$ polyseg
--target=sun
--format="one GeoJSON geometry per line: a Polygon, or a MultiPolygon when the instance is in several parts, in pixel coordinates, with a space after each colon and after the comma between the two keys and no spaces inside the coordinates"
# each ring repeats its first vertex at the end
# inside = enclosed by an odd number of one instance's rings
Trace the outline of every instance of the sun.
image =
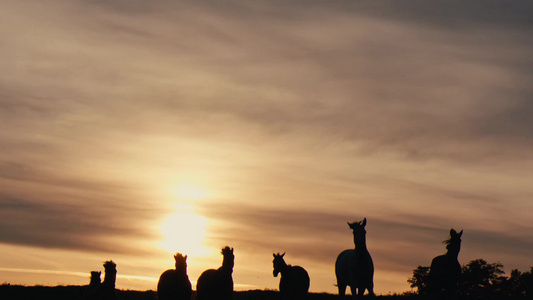
{"type": "Polygon", "coordinates": [[[160,228],[163,236],[163,240],[160,244],[161,248],[171,253],[180,252],[192,256],[202,256],[208,254],[208,249],[204,245],[207,233],[206,228],[208,224],[207,219],[197,214],[188,212],[171,213],[163,222],[160,228]]]}

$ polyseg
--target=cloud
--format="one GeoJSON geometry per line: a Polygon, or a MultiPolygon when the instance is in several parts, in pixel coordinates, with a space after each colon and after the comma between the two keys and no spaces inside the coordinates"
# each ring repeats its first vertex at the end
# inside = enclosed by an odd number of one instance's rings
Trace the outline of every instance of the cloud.
{"type": "MultiPolygon", "coordinates": [[[[143,253],[144,250],[136,248],[134,244],[123,244],[122,240],[149,240],[155,238],[154,234],[142,224],[160,216],[161,212],[155,204],[149,209],[135,196],[126,199],[135,188],[122,187],[108,183],[101,183],[56,177],[27,168],[26,171],[0,173],[0,185],[2,189],[0,196],[1,218],[0,222],[5,229],[0,236],[1,243],[48,248],[79,250],[94,252],[127,253],[143,253]]],[[[21,169],[12,165],[11,170],[21,169]]]]}
{"type": "MultiPolygon", "coordinates": [[[[76,118],[74,131],[91,133],[111,126],[115,131],[161,133],[184,130],[182,124],[200,125],[207,138],[225,132],[229,137],[245,132],[249,135],[299,137],[326,143],[354,144],[363,152],[394,152],[411,159],[496,160],[503,155],[510,158],[529,156],[528,124],[517,119],[531,120],[524,99],[530,99],[531,89],[526,86],[531,73],[519,65],[532,64],[527,54],[530,45],[522,42],[529,31],[528,27],[514,26],[515,34],[492,33],[490,42],[483,38],[490,25],[503,23],[494,7],[464,6],[471,14],[456,14],[448,3],[427,6],[416,4],[407,22],[404,14],[395,13],[396,3],[360,5],[343,3],[349,8],[332,5],[317,19],[311,19],[322,8],[321,1],[310,5],[304,10],[284,3],[284,14],[276,14],[265,5],[242,5],[230,2],[219,13],[208,6],[188,4],[179,9],[169,4],[159,7],[117,1],[112,3],[80,4],[61,8],[69,11],[84,8],[88,13],[80,19],[61,19],[49,25],[63,44],[40,50],[23,49],[16,52],[42,58],[42,63],[27,66],[38,72],[18,74],[27,82],[14,82],[33,96],[38,93],[51,104],[32,114],[50,124],[62,124],[76,113],[95,124],[93,130],[76,118]],[[470,22],[469,32],[438,26],[454,22],[470,22]],[[77,36],[58,27],[75,22],[77,36]],[[501,44],[512,45],[515,56],[510,57],[501,44]],[[145,19],[144,23],[129,23],[131,15],[145,19]],[[201,14],[201,19],[193,20],[187,9],[201,14]],[[245,27],[237,15],[254,21],[245,27]],[[420,27],[416,21],[427,21],[428,27],[420,27]],[[74,98],[76,102],[60,101],[61,98],[74,98]],[[53,89],[44,90],[41,81],[53,89]]],[[[518,6],[508,6],[511,15],[524,15],[518,6]]],[[[30,117],[30,110],[22,107],[23,116],[30,117]]]]}
{"type": "Polygon", "coordinates": [[[256,252],[288,252],[301,259],[326,264],[333,262],[341,250],[353,248],[352,234],[346,223],[361,220],[367,216],[367,244],[376,263],[381,270],[410,272],[416,265],[428,264],[434,256],[446,252],[441,242],[447,238],[450,227],[465,231],[463,253],[463,261],[488,256],[493,257],[493,253],[504,253],[509,262],[514,264],[527,258],[527,249],[531,248],[528,235],[518,236],[512,231],[506,232],[495,232],[491,229],[477,229],[467,222],[461,221],[454,226],[450,226],[450,219],[445,216],[433,216],[425,218],[420,214],[404,215],[365,215],[362,209],[358,214],[355,209],[345,209],[345,212],[333,212],[326,208],[320,211],[301,209],[301,210],[242,205],[210,205],[204,209],[211,220],[219,219],[228,225],[213,229],[214,235],[238,248],[256,252]],[[486,251],[488,246],[494,249],[486,251]]]}
{"type": "Polygon", "coordinates": [[[305,6],[285,1],[199,3],[195,2],[75,1],[64,3],[2,3],[0,22],[3,37],[0,82],[0,200],[3,231],[0,237],[2,243],[82,250],[140,252],[133,244],[124,249],[124,240],[154,241],[154,226],[176,201],[163,191],[182,181],[198,181],[214,195],[194,204],[213,221],[210,238],[213,244],[231,240],[239,247],[267,252],[287,251],[318,262],[334,260],[339,251],[353,244],[346,223],[356,216],[369,218],[368,239],[379,267],[403,274],[444,250],[440,243],[451,226],[463,227],[472,240],[465,239],[465,253],[474,258],[491,239],[506,241],[493,247],[498,254],[522,258],[528,236],[515,233],[528,231],[531,191],[531,131],[533,116],[531,105],[531,25],[529,3],[436,1],[430,5],[420,1],[408,2],[308,1],[305,6]]]}

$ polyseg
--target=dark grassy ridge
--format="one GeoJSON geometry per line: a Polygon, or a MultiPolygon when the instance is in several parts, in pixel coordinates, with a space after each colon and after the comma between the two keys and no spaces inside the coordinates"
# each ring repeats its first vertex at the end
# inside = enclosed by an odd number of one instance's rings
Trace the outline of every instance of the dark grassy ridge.
{"type": "MultiPolygon", "coordinates": [[[[56,286],[52,287],[46,286],[26,286],[5,284],[0,286],[0,299],[5,300],[53,300],[62,300],[81,299],[84,290],[84,286],[56,286]]],[[[251,290],[247,291],[238,291],[234,292],[233,300],[270,300],[279,299],[278,291],[269,290],[251,290]]],[[[151,290],[147,291],[117,290],[117,294],[121,300],[157,300],[157,293],[151,290]]],[[[324,293],[310,293],[307,300],[340,300],[340,296],[324,293]]],[[[377,296],[372,299],[420,299],[413,296],[377,296]]],[[[346,296],[343,300],[351,299],[351,297],[346,296]]],[[[195,293],[193,292],[192,300],[195,300],[195,293]]]]}
{"type": "MultiPolygon", "coordinates": [[[[74,300],[81,299],[85,286],[27,286],[4,284],[0,286],[0,299],[5,300],[74,300]]],[[[234,292],[233,300],[279,300],[279,295],[277,291],[267,290],[251,290],[247,291],[238,291],[234,292]]],[[[151,290],[147,291],[117,290],[117,294],[120,300],[157,300],[157,293],[151,290]]],[[[377,299],[392,300],[396,299],[409,300],[430,300],[431,298],[422,297],[417,295],[383,295],[374,297],[364,297],[364,299],[377,299]]],[[[322,293],[309,293],[307,300],[350,300],[351,296],[346,296],[342,298],[337,295],[322,293]]],[[[195,300],[195,294],[193,291],[193,296],[191,300],[195,300]]],[[[497,298],[491,298],[491,300],[501,300],[497,298]]],[[[513,300],[506,297],[505,300],[513,300]]]]}

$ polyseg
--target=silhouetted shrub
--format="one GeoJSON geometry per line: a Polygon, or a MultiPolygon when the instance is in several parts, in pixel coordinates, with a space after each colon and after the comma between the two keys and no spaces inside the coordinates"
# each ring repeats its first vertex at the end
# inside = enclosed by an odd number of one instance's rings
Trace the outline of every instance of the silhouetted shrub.
{"type": "Polygon", "coordinates": [[[506,279],[502,274],[504,274],[503,265],[499,262],[490,264],[482,259],[476,259],[462,267],[462,274],[459,286],[460,293],[471,298],[477,297],[486,298],[491,296],[495,296],[501,293],[501,289],[502,283],[504,283],[506,279]]]}
{"type": "Polygon", "coordinates": [[[410,285],[411,288],[416,288],[418,292],[418,294],[425,295],[427,294],[428,285],[429,271],[430,267],[418,266],[417,268],[413,270],[413,277],[412,277],[407,280],[410,285]]]}
{"type": "MultiPolygon", "coordinates": [[[[492,263],[488,263],[482,259],[471,260],[467,265],[462,265],[462,272],[459,283],[458,293],[461,298],[468,299],[533,299],[533,266],[529,272],[521,272],[516,269],[512,270],[509,277],[504,276],[503,266],[500,262],[492,263]]],[[[418,266],[413,272],[413,276],[407,280],[410,284],[411,288],[416,288],[419,295],[427,295],[428,291],[428,282],[430,267],[418,266]]]]}

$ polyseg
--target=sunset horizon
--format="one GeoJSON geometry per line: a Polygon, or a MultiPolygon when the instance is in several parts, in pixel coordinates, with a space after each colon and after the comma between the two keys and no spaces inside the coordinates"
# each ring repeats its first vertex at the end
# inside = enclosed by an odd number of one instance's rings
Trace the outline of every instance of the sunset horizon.
{"type": "Polygon", "coordinates": [[[285,253],[286,263],[303,267],[310,275],[310,291],[338,294],[334,262],[342,251],[354,248],[354,236],[348,224],[366,219],[366,245],[374,263],[374,292],[379,295],[411,291],[408,281],[417,266],[429,266],[433,258],[445,253],[451,229],[463,232],[458,261],[462,266],[478,258],[503,264],[506,275],[514,269],[528,272],[533,265],[533,166],[532,3],[525,1],[435,1],[431,4],[421,1],[252,1],[110,1],[5,1],[0,4],[0,150],[0,283],[28,285],[88,285],[92,270],[104,273],[103,262],[113,260],[117,269],[116,289],[156,290],[160,274],[174,267],[174,253],[187,255],[187,272],[194,289],[201,272],[222,266],[222,247],[234,247],[235,263],[232,275],[236,290],[277,290],[281,279],[273,276],[273,253],[285,253]]]}

